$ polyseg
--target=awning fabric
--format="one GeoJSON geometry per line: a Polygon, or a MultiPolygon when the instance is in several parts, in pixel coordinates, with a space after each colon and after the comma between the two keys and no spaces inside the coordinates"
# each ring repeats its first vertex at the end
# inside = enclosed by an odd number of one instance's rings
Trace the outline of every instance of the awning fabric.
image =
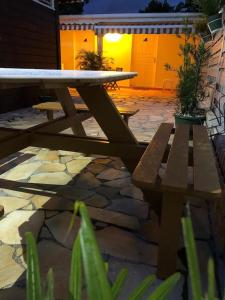
{"type": "MultiPolygon", "coordinates": [[[[102,34],[111,33],[132,34],[179,34],[183,32],[187,26],[185,25],[177,25],[179,24],[171,25],[172,24],[164,25],[126,25],[128,26],[120,25],[104,25],[84,24],[61,24],[61,30],[94,30],[97,35],[102,34]]],[[[191,33],[193,30],[193,26],[188,24],[188,28],[191,33]]]]}

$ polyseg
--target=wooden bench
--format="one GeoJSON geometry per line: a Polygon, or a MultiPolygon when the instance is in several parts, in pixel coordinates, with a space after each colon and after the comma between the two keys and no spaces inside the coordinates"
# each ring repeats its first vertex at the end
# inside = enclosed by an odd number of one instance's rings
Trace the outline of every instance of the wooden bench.
{"type": "Polygon", "coordinates": [[[212,144],[208,137],[207,130],[204,126],[199,126],[179,125],[175,130],[172,124],[165,123],[161,124],[153,139],[145,151],[133,174],[133,180],[134,184],[141,188],[144,194],[145,200],[150,202],[153,207],[158,206],[158,210],[160,207],[160,232],[159,239],[158,268],[157,273],[159,278],[165,278],[176,271],[177,250],[178,250],[181,220],[184,198],[187,195],[200,197],[210,199],[218,199],[222,197],[222,192],[213,149],[212,144]]]}
{"type": "MultiPolygon", "coordinates": [[[[45,111],[47,115],[48,120],[53,120],[54,116],[54,111],[63,111],[61,104],[62,103],[56,102],[45,102],[33,106],[34,109],[41,111],[45,111]]],[[[135,115],[139,110],[131,110],[124,107],[118,106],[117,108],[124,120],[127,124],[128,125],[129,118],[135,115]]],[[[88,107],[83,104],[74,104],[75,107],[78,113],[84,113],[89,112],[88,107]]]]}

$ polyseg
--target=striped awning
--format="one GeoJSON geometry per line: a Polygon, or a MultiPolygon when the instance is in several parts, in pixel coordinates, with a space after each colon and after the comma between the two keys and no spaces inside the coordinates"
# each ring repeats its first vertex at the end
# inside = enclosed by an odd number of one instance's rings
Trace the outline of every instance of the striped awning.
{"type": "Polygon", "coordinates": [[[60,24],[60,29],[63,30],[94,30],[94,24],[81,24],[71,23],[73,24],[69,23],[65,23],[67,24],[60,24]]]}
{"type": "MultiPolygon", "coordinates": [[[[188,26],[180,25],[154,25],[134,26],[98,26],[98,25],[94,27],[94,31],[98,34],[114,33],[129,34],[179,34],[183,32],[187,27],[188,26]]],[[[188,28],[191,33],[193,30],[193,26],[189,25],[188,28]]]]}
{"type": "MultiPolygon", "coordinates": [[[[97,35],[102,34],[110,33],[131,34],[179,34],[183,32],[187,27],[186,25],[176,24],[154,25],[105,25],[83,24],[72,24],[66,23],[68,24],[61,24],[61,30],[94,30],[97,35]]],[[[191,33],[193,31],[193,27],[192,25],[188,25],[188,27],[191,33]]]]}

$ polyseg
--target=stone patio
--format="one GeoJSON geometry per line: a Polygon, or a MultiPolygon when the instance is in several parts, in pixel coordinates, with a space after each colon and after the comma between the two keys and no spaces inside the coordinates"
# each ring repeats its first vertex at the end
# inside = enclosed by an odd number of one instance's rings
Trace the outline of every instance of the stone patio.
{"type": "MultiPolygon", "coordinates": [[[[93,221],[98,241],[105,259],[109,264],[109,276],[111,280],[115,280],[116,275],[122,267],[127,267],[129,271],[129,277],[120,299],[126,299],[126,295],[146,276],[156,272],[158,229],[155,213],[150,212],[150,221],[147,222],[148,205],[144,202],[142,192],[131,183],[131,178],[120,159],[113,157],[90,155],[75,152],[59,151],[30,147],[1,161],[0,168],[0,178],[7,179],[6,185],[0,189],[0,202],[5,208],[5,214],[0,223],[0,300],[25,299],[25,274],[26,264],[23,256],[26,250],[24,238],[24,232],[32,231],[37,241],[41,265],[41,272],[44,277],[49,267],[53,267],[55,278],[55,286],[57,299],[67,299],[68,281],[72,243],[79,227],[78,217],[69,237],[65,241],[65,237],[72,214],[74,200],[83,200],[88,206],[90,215],[93,221]]],[[[141,109],[135,116],[131,118],[129,124],[137,139],[141,141],[150,141],[158,126],[163,122],[173,122],[173,115],[175,108],[175,100],[174,95],[167,92],[147,91],[125,89],[112,94],[115,104],[141,109]]],[[[207,275],[206,271],[207,267],[206,263],[209,256],[214,255],[213,240],[213,234],[211,228],[209,203],[196,199],[190,199],[197,245],[200,256],[200,265],[202,274],[203,286],[206,286],[207,275]]],[[[19,128],[27,128],[36,124],[46,121],[46,116],[29,108],[0,115],[0,126],[19,128]]],[[[178,300],[192,299],[183,246],[181,239],[178,265],[183,277],[169,299],[178,300]]],[[[94,136],[104,136],[95,120],[89,119],[83,123],[87,134],[94,136]]]]}

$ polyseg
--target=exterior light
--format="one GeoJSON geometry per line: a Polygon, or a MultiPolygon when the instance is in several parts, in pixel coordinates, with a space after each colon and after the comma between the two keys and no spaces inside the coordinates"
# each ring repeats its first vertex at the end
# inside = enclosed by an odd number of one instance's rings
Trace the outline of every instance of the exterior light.
{"type": "Polygon", "coordinates": [[[107,41],[110,42],[118,42],[122,37],[122,35],[118,33],[106,33],[108,34],[104,34],[106,35],[104,36],[107,41]]]}

